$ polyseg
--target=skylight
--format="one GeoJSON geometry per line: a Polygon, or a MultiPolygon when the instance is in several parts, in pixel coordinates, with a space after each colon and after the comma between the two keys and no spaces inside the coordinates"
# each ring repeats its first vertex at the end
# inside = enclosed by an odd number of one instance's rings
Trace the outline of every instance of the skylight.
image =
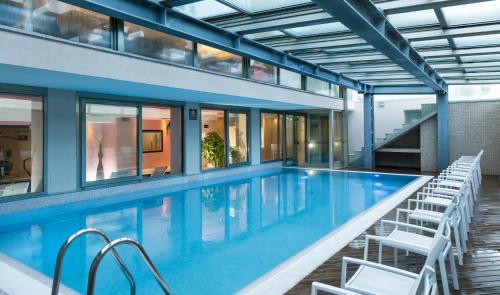
{"type": "Polygon", "coordinates": [[[398,28],[402,28],[418,26],[426,25],[439,24],[439,20],[438,20],[434,10],[428,9],[430,10],[425,10],[409,12],[389,15],[388,18],[392,25],[398,28]]]}
{"type": "Polygon", "coordinates": [[[466,56],[462,56],[461,59],[464,62],[483,62],[496,61],[500,61],[500,54],[489,54],[485,55],[480,55],[466,56]]]}
{"type": "Polygon", "coordinates": [[[300,4],[311,3],[309,0],[223,0],[223,2],[230,4],[250,13],[259,12],[274,9],[283,8],[300,4]]]}
{"type": "Polygon", "coordinates": [[[442,9],[445,19],[448,25],[457,25],[477,23],[482,23],[500,20],[500,0],[491,1],[481,2],[471,4],[446,7],[442,9]]]}
{"type": "Polygon", "coordinates": [[[286,32],[299,37],[311,35],[340,32],[349,31],[349,29],[339,22],[330,23],[301,27],[293,28],[285,30],[286,32]]]}
{"type": "Polygon", "coordinates": [[[448,46],[449,44],[447,39],[434,39],[436,40],[432,40],[414,41],[410,44],[416,48],[436,47],[439,46],[448,46]]]}
{"type": "Polygon", "coordinates": [[[278,30],[274,30],[276,31],[271,31],[256,33],[245,35],[247,37],[251,39],[260,39],[274,37],[286,35],[284,33],[278,30]]]}
{"type": "Polygon", "coordinates": [[[485,35],[475,36],[464,37],[454,38],[455,44],[459,47],[468,47],[483,46],[496,45],[500,45],[500,34],[493,34],[489,35],[485,35]]]}
{"type": "Polygon", "coordinates": [[[193,17],[201,19],[206,18],[225,15],[238,12],[238,11],[217,1],[213,0],[206,0],[197,2],[176,7],[173,9],[193,17]]]}

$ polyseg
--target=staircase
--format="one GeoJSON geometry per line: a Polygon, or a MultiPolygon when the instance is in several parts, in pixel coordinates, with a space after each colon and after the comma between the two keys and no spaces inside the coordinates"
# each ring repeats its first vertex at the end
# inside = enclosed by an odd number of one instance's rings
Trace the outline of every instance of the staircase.
{"type": "MultiPolygon", "coordinates": [[[[390,146],[399,139],[400,139],[429,119],[435,116],[437,112],[434,104],[422,104],[420,112],[417,116],[408,119],[403,125],[389,133],[386,133],[383,138],[377,138],[375,141],[373,151],[383,153],[391,153],[414,154],[420,154],[420,148],[405,148],[390,146]]],[[[364,146],[362,148],[349,154],[349,166],[360,167],[364,165],[364,146]]]]}
{"type": "Polygon", "coordinates": [[[424,122],[429,119],[433,117],[437,114],[437,110],[432,110],[421,117],[417,119],[413,119],[406,123],[401,126],[400,128],[394,129],[392,133],[386,133],[385,138],[377,138],[374,145],[374,151],[381,151],[384,147],[405,135],[424,122]]]}

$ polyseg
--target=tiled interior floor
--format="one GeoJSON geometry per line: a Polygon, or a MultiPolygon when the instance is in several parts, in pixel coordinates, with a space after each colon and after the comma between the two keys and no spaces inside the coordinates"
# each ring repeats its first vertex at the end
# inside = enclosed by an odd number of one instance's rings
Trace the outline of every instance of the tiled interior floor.
{"type": "MultiPolygon", "coordinates": [[[[453,294],[500,294],[500,176],[484,176],[480,196],[474,210],[474,217],[471,226],[469,252],[465,254],[463,267],[457,264],[460,285],[461,289],[453,294]]],[[[313,280],[333,285],[340,286],[340,280],[341,260],[343,256],[363,258],[364,234],[362,234],[334,256],[327,261],[288,292],[289,295],[303,295],[310,294],[310,287],[313,280]]],[[[421,256],[415,255],[405,256],[404,252],[400,251],[399,260],[399,267],[418,272],[424,260],[421,256]]],[[[386,247],[384,251],[384,261],[390,266],[393,262],[393,250],[386,247]]],[[[376,261],[377,245],[373,243],[370,246],[370,261],[376,261]]],[[[366,232],[373,235],[380,230],[378,222],[366,232]]],[[[394,219],[395,209],[383,219],[394,219]]],[[[451,278],[449,275],[450,289],[452,291],[451,278]]],[[[406,202],[403,202],[400,207],[406,206],[406,202]]]]}

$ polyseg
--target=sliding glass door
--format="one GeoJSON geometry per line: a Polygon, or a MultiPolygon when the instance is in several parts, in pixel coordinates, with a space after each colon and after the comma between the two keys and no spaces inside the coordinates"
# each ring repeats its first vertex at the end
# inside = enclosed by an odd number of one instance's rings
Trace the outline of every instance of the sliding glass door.
{"type": "Polygon", "coordinates": [[[174,174],[182,172],[182,139],[182,111],[181,107],[157,106],[142,106],[142,175],[146,177],[156,177],[165,175],[174,174]]]}
{"type": "Polygon", "coordinates": [[[201,146],[202,170],[206,170],[246,164],[249,160],[248,151],[248,113],[241,111],[228,111],[217,109],[201,109],[201,146]]]}
{"type": "Polygon", "coordinates": [[[137,106],[116,105],[97,103],[87,103],[85,106],[85,160],[86,174],[85,178],[86,182],[92,182],[139,175],[138,174],[138,146],[137,142],[138,110],[137,106]]]}
{"type": "Polygon", "coordinates": [[[133,179],[140,179],[144,177],[158,177],[182,172],[182,108],[171,106],[154,106],[132,103],[84,99],[82,110],[82,139],[83,143],[82,152],[82,165],[83,185],[88,186],[133,179]]]}
{"type": "Polygon", "coordinates": [[[247,132],[248,116],[246,113],[236,112],[229,111],[228,114],[228,127],[229,161],[228,161],[230,165],[236,165],[248,162],[248,136],[247,132]]]}
{"type": "Polygon", "coordinates": [[[306,116],[298,114],[285,114],[285,157],[286,159],[285,164],[289,166],[304,166],[307,162],[307,158],[306,153],[307,149],[306,142],[307,144],[306,123],[306,116]]]}

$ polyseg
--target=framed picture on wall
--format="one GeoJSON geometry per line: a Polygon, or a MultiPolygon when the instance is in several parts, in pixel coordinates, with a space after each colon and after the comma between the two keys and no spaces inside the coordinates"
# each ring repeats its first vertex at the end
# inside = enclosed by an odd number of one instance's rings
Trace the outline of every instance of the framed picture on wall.
{"type": "Polygon", "coordinates": [[[161,130],[143,130],[142,133],[142,147],[143,153],[162,152],[163,150],[163,131],[161,130]]]}

